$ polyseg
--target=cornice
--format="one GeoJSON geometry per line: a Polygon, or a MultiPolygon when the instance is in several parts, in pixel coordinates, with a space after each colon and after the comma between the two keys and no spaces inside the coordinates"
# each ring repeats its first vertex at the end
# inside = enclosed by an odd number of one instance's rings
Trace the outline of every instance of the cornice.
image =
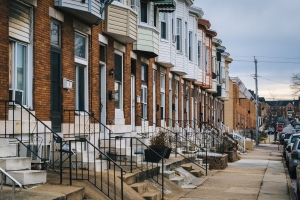
{"type": "Polygon", "coordinates": [[[222,46],[218,46],[217,48],[217,52],[222,53],[224,53],[226,49],[226,47],[222,46]]]}
{"type": "Polygon", "coordinates": [[[229,57],[231,55],[227,52],[224,52],[221,54],[225,59],[229,57]]]}
{"type": "Polygon", "coordinates": [[[217,32],[215,30],[209,29],[206,31],[206,34],[211,35],[209,36],[216,37],[217,36],[217,32]]]}
{"type": "Polygon", "coordinates": [[[219,46],[222,44],[222,40],[217,38],[213,38],[212,41],[215,45],[216,46],[218,47],[219,46]]]}
{"type": "Polygon", "coordinates": [[[191,6],[189,9],[189,12],[193,13],[194,15],[195,13],[198,18],[202,18],[204,14],[203,10],[201,10],[203,9],[195,6],[191,6]]]}
{"type": "Polygon", "coordinates": [[[198,19],[198,25],[206,27],[205,28],[205,29],[209,29],[211,26],[210,22],[208,22],[210,21],[202,18],[200,19],[198,19]]]}
{"type": "Polygon", "coordinates": [[[228,57],[228,58],[225,59],[225,62],[230,63],[234,60],[233,59],[228,57]]]}

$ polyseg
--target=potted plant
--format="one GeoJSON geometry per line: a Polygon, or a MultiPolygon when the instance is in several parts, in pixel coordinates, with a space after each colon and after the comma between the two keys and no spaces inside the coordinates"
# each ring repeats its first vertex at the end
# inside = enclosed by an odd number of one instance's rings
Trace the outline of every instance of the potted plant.
{"type": "Polygon", "coordinates": [[[145,160],[149,162],[154,162],[158,163],[162,158],[165,158],[168,148],[166,145],[166,133],[164,132],[160,132],[152,137],[151,136],[149,149],[145,149],[145,160]]]}

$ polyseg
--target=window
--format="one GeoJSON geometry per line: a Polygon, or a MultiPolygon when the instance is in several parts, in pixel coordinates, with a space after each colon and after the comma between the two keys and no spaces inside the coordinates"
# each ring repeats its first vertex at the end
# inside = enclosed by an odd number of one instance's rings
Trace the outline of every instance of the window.
{"type": "Polygon", "coordinates": [[[154,6],[154,26],[157,27],[157,12],[158,14],[157,10],[157,6],[154,6]]]}
{"type": "Polygon", "coordinates": [[[161,13],[161,38],[163,39],[167,39],[167,26],[168,14],[166,13],[161,13]]]}
{"type": "Polygon", "coordinates": [[[123,56],[117,53],[115,53],[114,60],[115,63],[114,68],[114,78],[115,84],[114,82],[115,90],[115,109],[122,109],[122,102],[123,96],[122,85],[122,76],[123,60],[123,56]]]}
{"type": "Polygon", "coordinates": [[[131,7],[134,11],[138,12],[140,5],[140,0],[131,0],[131,7]]]}
{"type": "Polygon", "coordinates": [[[142,103],[142,117],[145,119],[147,119],[147,108],[148,110],[147,105],[147,86],[143,85],[142,86],[141,95],[142,99],[141,97],[142,103]]]}
{"type": "Polygon", "coordinates": [[[143,64],[141,66],[141,79],[142,81],[147,83],[147,78],[148,76],[147,73],[148,75],[147,71],[148,73],[147,67],[148,69],[147,65],[143,64]]]}
{"type": "Polygon", "coordinates": [[[59,22],[52,20],[51,23],[51,28],[50,37],[51,45],[58,46],[59,48],[61,44],[60,37],[61,26],[59,22]]]}
{"type": "Polygon", "coordinates": [[[22,44],[17,42],[11,42],[10,45],[10,52],[12,61],[10,61],[10,66],[9,87],[14,91],[18,91],[20,95],[21,92],[22,99],[20,99],[15,96],[15,92],[13,92],[13,97],[12,95],[13,100],[17,101],[21,104],[26,105],[27,101],[26,102],[27,84],[27,63],[27,45],[22,44]]]}
{"type": "Polygon", "coordinates": [[[144,23],[148,23],[148,3],[144,1],[141,1],[140,6],[140,22],[144,23]]]}
{"type": "Polygon", "coordinates": [[[160,108],[161,114],[161,119],[164,119],[165,117],[165,74],[163,73],[161,73],[160,80],[160,89],[161,87],[160,96],[160,102],[161,110],[160,108]]]}
{"type": "Polygon", "coordinates": [[[181,23],[182,25],[181,19],[177,19],[176,34],[176,49],[180,51],[182,50],[181,43],[182,31],[182,27],[181,23]]]}
{"type": "Polygon", "coordinates": [[[79,58],[86,59],[87,59],[86,54],[87,46],[86,48],[87,43],[86,41],[87,37],[77,33],[75,33],[75,56],[79,58]]]}
{"type": "Polygon", "coordinates": [[[187,22],[185,22],[185,52],[187,56],[188,52],[188,40],[187,42],[188,33],[187,22]]]}
{"type": "Polygon", "coordinates": [[[189,50],[189,60],[192,61],[192,47],[193,43],[192,38],[193,35],[191,31],[189,33],[189,48],[188,46],[189,50]]]}
{"type": "Polygon", "coordinates": [[[87,89],[86,73],[86,68],[85,66],[77,65],[76,68],[76,82],[75,80],[76,86],[76,110],[82,110],[80,111],[87,110],[87,98],[88,94],[87,89]]]}
{"type": "Polygon", "coordinates": [[[100,61],[104,63],[106,63],[106,45],[102,44],[100,44],[100,61]]]}
{"type": "Polygon", "coordinates": [[[205,54],[205,68],[206,74],[208,71],[207,72],[208,65],[208,49],[206,49],[205,54]]]}
{"type": "Polygon", "coordinates": [[[201,65],[201,41],[198,41],[198,66],[200,69],[201,65]]]}

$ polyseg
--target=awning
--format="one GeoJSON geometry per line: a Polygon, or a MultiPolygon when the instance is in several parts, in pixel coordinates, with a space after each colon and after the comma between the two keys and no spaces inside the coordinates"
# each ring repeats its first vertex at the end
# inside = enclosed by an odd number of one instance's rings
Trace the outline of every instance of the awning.
{"type": "Polygon", "coordinates": [[[154,0],[154,5],[158,7],[156,8],[159,8],[159,12],[174,12],[176,8],[176,4],[175,0],[156,0],[155,2],[154,0]]]}

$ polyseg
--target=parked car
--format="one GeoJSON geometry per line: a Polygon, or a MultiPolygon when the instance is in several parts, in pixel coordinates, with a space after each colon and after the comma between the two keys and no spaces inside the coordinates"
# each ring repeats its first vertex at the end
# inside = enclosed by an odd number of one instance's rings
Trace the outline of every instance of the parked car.
{"type": "Polygon", "coordinates": [[[286,158],[286,149],[288,141],[292,134],[293,133],[285,133],[283,136],[284,140],[283,138],[283,145],[282,143],[283,147],[283,157],[286,158]]]}
{"type": "Polygon", "coordinates": [[[288,156],[289,169],[288,167],[288,169],[290,174],[292,178],[295,178],[296,176],[296,168],[298,164],[298,158],[300,158],[300,135],[295,141],[291,149],[291,151],[288,156]]]}
{"type": "Polygon", "coordinates": [[[287,147],[284,149],[286,150],[285,153],[285,158],[287,167],[289,167],[289,161],[288,157],[290,152],[291,152],[291,149],[295,141],[300,135],[300,133],[296,133],[292,135],[289,139],[287,143],[287,147]]]}

